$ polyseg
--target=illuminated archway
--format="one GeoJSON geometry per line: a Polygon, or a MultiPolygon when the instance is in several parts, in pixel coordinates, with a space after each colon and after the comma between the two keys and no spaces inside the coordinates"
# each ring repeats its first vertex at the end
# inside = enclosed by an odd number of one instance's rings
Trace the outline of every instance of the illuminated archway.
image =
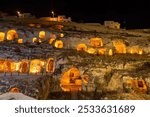
{"type": "Polygon", "coordinates": [[[106,53],[106,48],[101,48],[99,49],[98,50],[98,54],[103,55],[107,54],[106,53]]]}
{"type": "Polygon", "coordinates": [[[86,51],[87,49],[87,48],[86,44],[78,44],[77,47],[77,51],[86,51]]]}
{"type": "Polygon", "coordinates": [[[53,58],[49,58],[47,63],[46,66],[46,72],[52,72],[53,73],[55,68],[54,61],[54,59],[53,58]]]}
{"type": "Polygon", "coordinates": [[[12,72],[13,71],[12,68],[12,64],[15,63],[11,60],[5,60],[4,65],[4,71],[7,72],[12,72]]]}
{"type": "Polygon", "coordinates": [[[88,48],[86,52],[90,54],[95,54],[93,55],[97,54],[97,50],[93,48],[88,48]]]}
{"type": "Polygon", "coordinates": [[[0,60],[0,72],[4,72],[4,66],[5,60],[0,60]]]}
{"type": "Polygon", "coordinates": [[[142,55],[143,53],[142,47],[141,49],[139,46],[131,46],[133,47],[128,47],[127,49],[128,53],[133,54],[138,54],[142,55]]]}
{"type": "Polygon", "coordinates": [[[63,46],[63,41],[59,40],[56,40],[54,46],[57,48],[63,48],[64,44],[63,46]]]}
{"type": "Polygon", "coordinates": [[[23,39],[18,39],[18,44],[22,44],[23,43],[23,39]]]}
{"type": "Polygon", "coordinates": [[[7,40],[9,40],[10,41],[15,39],[18,38],[18,34],[17,34],[16,30],[9,30],[7,33],[7,40]]]}
{"type": "Polygon", "coordinates": [[[45,64],[45,62],[41,60],[35,59],[36,60],[31,60],[30,65],[30,67],[29,72],[33,74],[40,73],[41,73],[42,70],[45,64]]]}
{"type": "Polygon", "coordinates": [[[46,38],[46,34],[45,31],[40,31],[39,34],[39,38],[44,39],[46,38]]]}
{"type": "Polygon", "coordinates": [[[28,73],[29,69],[29,62],[27,61],[21,61],[20,66],[20,70],[18,70],[22,73],[28,73]]]}
{"type": "Polygon", "coordinates": [[[11,88],[9,92],[18,93],[20,92],[20,89],[16,87],[12,87],[14,88],[11,88]]]}
{"type": "Polygon", "coordinates": [[[110,56],[114,55],[113,54],[113,50],[111,49],[109,49],[108,54],[110,56]]]}
{"type": "Polygon", "coordinates": [[[103,42],[101,38],[91,38],[90,41],[90,45],[93,47],[102,47],[103,46],[103,42]]]}
{"type": "Polygon", "coordinates": [[[82,80],[80,76],[80,71],[76,68],[72,68],[67,71],[63,73],[65,74],[63,74],[61,80],[61,84],[60,85],[63,91],[77,91],[81,90],[82,86],[82,80]]]}
{"type": "Polygon", "coordinates": [[[5,33],[4,32],[0,32],[0,42],[4,41],[5,37],[5,33]]]}
{"type": "Polygon", "coordinates": [[[113,44],[116,50],[116,53],[125,54],[126,52],[126,45],[124,44],[122,40],[113,40],[113,44]]]}

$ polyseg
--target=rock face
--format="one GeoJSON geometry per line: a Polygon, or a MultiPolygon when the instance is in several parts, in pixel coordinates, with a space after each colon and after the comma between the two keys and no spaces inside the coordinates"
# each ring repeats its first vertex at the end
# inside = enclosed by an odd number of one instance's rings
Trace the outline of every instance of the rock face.
{"type": "Polygon", "coordinates": [[[36,100],[34,98],[30,97],[27,96],[21,93],[7,93],[0,95],[0,100],[36,100]]]}
{"type": "Polygon", "coordinates": [[[114,73],[111,78],[111,79],[108,84],[107,89],[109,91],[114,91],[118,92],[121,91],[122,93],[123,89],[122,78],[121,77],[123,76],[118,73],[114,73]]]}
{"type": "MultiPolygon", "coordinates": [[[[87,25],[76,24],[73,31],[64,30],[60,31],[53,31],[46,28],[34,28],[14,26],[13,28],[18,32],[19,37],[24,39],[24,44],[16,44],[17,40],[0,42],[0,58],[7,59],[11,59],[16,61],[26,59],[32,60],[33,59],[39,59],[46,60],[49,58],[55,58],[55,68],[54,73],[47,74],[45,70],[39,76],[37,75],[23,74],[19,76],[12,77],[10,73],[0,73],[0,95],[5,93],[10,91],[8,90],[14,86],[19,88],[23,94],[32,97],[36,99],[69,99],[70,95],[68,92],[63,92],[60,86],[60,83],[63,73],[71,68],[75,67],[79,69],[80,73],[80,79],[82,79],[82,91],[78,93],[78,97],[82,99],[150,99],[150,43],[150,35],[149,33],[126,31],[128,30],[114,30],[105,28],[100,26],[98,27],[93,26],[87,27],[87,25]],[[137,87],[138,81],[134,90],[131,85],[136,85],[133,83],[127,82],[127,85],[124,85],[126,79],[133,80],[140,80],[144,81],[147,88],[142,94],[137,91],[139,88],[141,92],[142,86],[141,81],[137,87]],[[54,37],[58,40],[63,40],[64,48],[60,49],[53,47],[54,43],[49,44],[49,39],[54,37]],[[100,37],[102,42],[101,47],[96,47],[93,43],[92,47],[90,43],[90,39],[96,37],[100,37]],[[88,47],[83,51],[76,51],[77,44],[84,44],[88,47]],[[139,50],[135,50],[130,53],[126,53],[129,48],[135,49],[135,46],[142,49],[143,54],[138,54],[139,50]],[[40,41],[39,32],[44,30],[46,34],[42,41],[41,39],[40,41]],[[35,43],[31,42],[33,37],[37,38],[39,42],[35,43]],[[116,42],[114,47],[113,40],[120,40],[121,46],[116,42]],[[91,48],[95,51],[93,55],[92,52],[87,53],[88,48],[91,48]],[[63,32],[65,36],[62,38],[58,36],[63,32]],[[109,56],[107,53],[111,50],[113,54],[109,56]],[[103,50],[103,54],[99,54],[99,49],[103,50]],[[114,50],[118,50],[118,53],[114,50]]],[[[2,96],[1,100],[2,99],[26,99],[20,93],[18,98],[13,94],[9,94],[2,96]]],[[[10,28],[2,28],[1,31],[7,32],[10,28]]]]}

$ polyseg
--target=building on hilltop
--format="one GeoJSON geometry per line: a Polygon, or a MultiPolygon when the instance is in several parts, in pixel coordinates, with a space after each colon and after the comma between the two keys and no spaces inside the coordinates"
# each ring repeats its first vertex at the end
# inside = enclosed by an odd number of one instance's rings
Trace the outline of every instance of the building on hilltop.
{"type": "Polygon", "coordinates": [[[120,29],[120,23],[119,22],[111,21],[104,21],[104,26],[109,28],[116,29],[120,29]]]}
{"type": "Polygon", "coordinates": [[[64,15],[60,15],[57,17],[45,17],[39,18],[42,20],[49,21],[62,22],[71,22],[71,17],[66,18],[66,16],[64,15]]]}

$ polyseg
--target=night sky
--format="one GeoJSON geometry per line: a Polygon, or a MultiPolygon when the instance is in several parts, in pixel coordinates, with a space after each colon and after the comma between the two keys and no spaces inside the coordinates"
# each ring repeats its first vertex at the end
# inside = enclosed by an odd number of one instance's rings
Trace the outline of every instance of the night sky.
{"type": "Polygon", "coordinates": [[[56,15],[61,15],[65,14],[68,18],[68,16],[72,17],[72,20],[78,22],[94,22],[103,23],[104,20],[113,20],[118,21],[122,23],[122,26],[124,26],[127,28],[150,28],[150,5],[148,1],[140,0],[136,1],[132,0],[0,0],[1,1],[0,6],[0,11],[6,12],[10,14],[11,15],[16,15],[16,11],[18,10],[22,12],[30,12],[37,17],[48,16],[52,15],[51,14],[51,10],[55,10],[54,11],[56,15]]]}

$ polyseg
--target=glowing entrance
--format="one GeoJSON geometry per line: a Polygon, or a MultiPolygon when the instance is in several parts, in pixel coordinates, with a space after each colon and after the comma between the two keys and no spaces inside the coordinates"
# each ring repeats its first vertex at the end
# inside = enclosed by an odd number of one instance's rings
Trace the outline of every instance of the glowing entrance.
{"type": "Polygon", "coordinates": [[[15,39],[18,38],[18,35],[16,31],[14,30],[9,30],[7,33],[7,40],[9,40],[10,41],[15,39]]]}
{"type": "Polygon", "coordinates": [[[54,46],[57,48],[63,48],[63,42],[60,40],[58,40],[56,41],[54,46]]]}
{"type": "Polygon", "coordinates": [[[16,87],[14,87],[10,89],[10,92],[17,93],[21,92],[20,91],[20,89],[16,87]]]}
{"type": "Polygon", "coordinates": [[[86,44],[78,44],[77,47],[77,51],[86,51],[87,49],[87,48],[86,44]]]}
{"type": "Polygon", "coordinates": [[[123,42],[122,40],[114,40],[113,43],[114,47],[115,45],[116,53],[125,54],[126,52],[126,46],[123,42]]]}
{"type": "Polygon", "coordinates": [[[45,62],[41,60],[35,59],[36,60],[32,60],[30,64],[30,71],[28,71],[32,74],[41,73],[43,68],[45,64],[45,62]]]}
{"type": "Polygon", "coordinates": [[[102,47],[103,46],[103,42],[101,38],[91,38],[90,41],[90,45],[93,47],[102,47]]]}
{"type": "Polygon", "coordinates": [[[49,58],[46,66],[46,72],[52,72],[53,73],[55,68],[54,65],[54,59],[53,58],[49,58]]]}
{"type": "Polygon", "coordinates": [[[76,68],[72,68],[67,71],[65,72],[64,73],[62,76],[61,83],[60,85],[63,91],[80,91],[82,87],[82,80],[80,76],[80,71],[76,68]]]}
{"type": "Polygon", "coordinates": [[[46,35],[45,31],[40,31],[39,34],[39,38],[43,39],[47,36],[46,35]]]}
{"type": "Polygon", "coordinates": [[[0,32],[0,42],[3,41],[4,41],[5,37],[5,33],[4,32],[0,32]]]}

